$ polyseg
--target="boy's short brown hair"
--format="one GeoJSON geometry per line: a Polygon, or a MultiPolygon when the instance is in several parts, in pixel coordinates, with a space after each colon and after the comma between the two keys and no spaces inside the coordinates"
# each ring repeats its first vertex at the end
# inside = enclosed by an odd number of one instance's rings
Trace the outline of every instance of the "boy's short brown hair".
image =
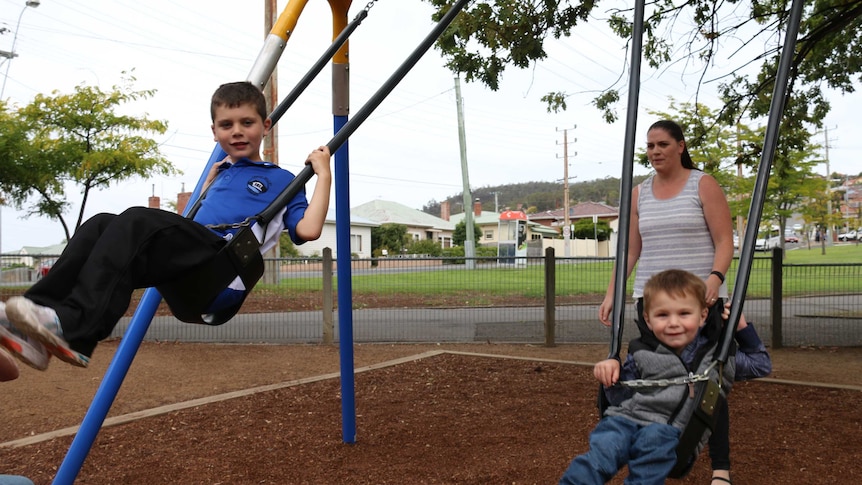
{"type": "Polygon", "coordinates": [[[222,84],[214,93],[211,100],[211,118],[215,122],[215,112],[217,108],[222,107],[235,108],[245,104],[253,105],[263,121],[267,118],[265,97],[261,91],[251,83],[246,81],[222,84]]]}
{"type": "Polygon", "coordinates": [[[701,309],[706,308],[706,303],[705,299],[706,291],[706,285],[702,279],[687,271],[676,269],[670,269],[655,274],[646,282],[643,292],[643,313],[648,315],[653,295],[659,292],[663,292],[669,295],[680,296],[694,296],[701,304],[701,309]]]}

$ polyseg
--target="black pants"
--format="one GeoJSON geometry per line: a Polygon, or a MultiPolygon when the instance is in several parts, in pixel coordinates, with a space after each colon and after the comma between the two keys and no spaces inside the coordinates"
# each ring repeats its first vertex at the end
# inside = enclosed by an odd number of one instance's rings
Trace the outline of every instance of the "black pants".
{"type": "Polygon", "coordinates": [[[119,320],[129,307],[133,289],[151,287],[169,281],[212,258],[226,242],[202,225],[174,213],[150,208],[134,207],[118,215],[103,213],[90,218],[77,230],[60,257],[48,273],[23,295],[38,304],[52,308],[57,312],[66,340],[74,350],[90,356],[99,341],[109,336],[119,320]]]}
{"type": "MultiPolygon", "coordinates": [[[[715,411],[715,427],[709,438],[708,443],[709,453],[711,461],[711,466],[713,470],[730,470],[729,418],[728,404],[725,400],[722,405],[718,406],[715,411]]],[[[724,298],[719,298],[717,302],[711,307],[707,317],[707,321],[720,326],[722,321],[721,314],[724,308],[724,298]]],[[[636,303],[636,308],[638,319],[638,324],[642,329],[646,329],[646,325],[643,317],[643,299],[639,298],[636,303]]]]}

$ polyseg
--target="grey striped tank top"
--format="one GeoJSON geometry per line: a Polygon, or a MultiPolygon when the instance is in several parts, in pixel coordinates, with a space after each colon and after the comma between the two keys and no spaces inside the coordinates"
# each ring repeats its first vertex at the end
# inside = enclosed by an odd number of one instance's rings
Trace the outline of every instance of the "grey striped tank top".
{"type": "MultiPolygon", "coordinates": [[[[655,199],[652,188],[653,177],[648,178],[640,186],[637,203],[639,230],[642,242],[642,247],[636,270],[633,294],[634,299],[642,297],[645,283],[653,274],[668,269],[684,269],[706,280],[712,270],[715,248],[705,218],[698,188],[700,180],[704,173],[698,170],[691,170],[688,180],[680,193],[669,199],[655,199]]],[[[720,297],[727,298],[727,287],[723,283],[718,293],[720,297]]]]}

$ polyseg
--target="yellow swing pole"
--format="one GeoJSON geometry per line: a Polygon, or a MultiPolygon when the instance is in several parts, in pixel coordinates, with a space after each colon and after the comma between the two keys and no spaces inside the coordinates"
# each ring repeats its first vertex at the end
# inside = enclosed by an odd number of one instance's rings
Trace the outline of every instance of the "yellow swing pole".
{"type": "Polygon", "coordinates": [[[266,38],[262,47],[248,75],[247,80],[262,89],[273,72],[288,41],[308,0],[291,0],[279,16],[266,38]]]}

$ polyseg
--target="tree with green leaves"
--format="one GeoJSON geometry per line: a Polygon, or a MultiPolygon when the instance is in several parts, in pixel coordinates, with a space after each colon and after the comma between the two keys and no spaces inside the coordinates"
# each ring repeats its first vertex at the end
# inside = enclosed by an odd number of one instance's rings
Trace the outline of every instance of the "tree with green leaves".
{"type": "MultiPolygon", "coordinates": [[[[731,126],[744,117],[755,119],[767,114],[782,45],[779,36],[790,16],[790,2],[782,0],[764,0],[743,5],[735,2],[657,0],[649,3],[644,22],[644,42],[643,55],[648,66],[657,70],[673,65],[684,66],[685,74],[696,74],[700,80],[698,88],[706,81],[719,81],[718,90],[725,103],[720,116],[721,123],[731,126]],[[737,63],[728,67],[715,60],[728,58],[737,63]]],[[[478,0],[467,7],[440,38],[436,46],[447,59],[447,65],[453,72],[462,73],[467,81],[479,81],[496,91],[506,67],[527,68],[548,57],[544,44],[551,38],[567,37],[580,23],[605,21],[620,38],[630,41],[633,29],[633,8],[593,1],[573,2],[569,0],[478,0]],[[597,19],[597,12],[611,12],[604,20],[597,19]]],[[[807,118],[819,126],[830,106],[823,94],[823,87],[829,87],[844,93],[854,92],[856,80],[862,72],[862,65],[857,48],[862,40],[862,0],[816,0],[805,3],[789,80],[791,96],[798,98],[807,109],[807,118]]],[[[593,100],[609,122],[617,118],[615,107],[620,98],[617,86],[610,86],[593,100]]],[[[547,94],[543,98],[551,111],[566,110],[567,85],[547,94]]],[[[434,18],[440,18],[450,5],[450,0],[426,0],[439,9],[434,18]]]]}
{"type": "MultiPolygon", "coordinates": [[[[452,239],[455,246],[463,246],[465,241],[467,237],[466,226],[466,218],[457,223],[453,231],[452,239]]],[[[482,236],[482,232],[480,226],[474,222],[474,241],[480,241],[482,236]]]]}
{"type": "MultiPolygon", "coordinates": [[[[837,222],[839,218],[834,211],[830,214],[829,208],[831,200],[835,201],[835,194],[829,190],[829,184],[827,180],[822,178],[815,178],[803,188],[803,193],[806,203],[802,205],[800,210],[805,226],[814,228],[818,233],[822,233],[823,237],[819,237],[822,249],[822,253],[825,254],[825,236],[827,228],[833,227],[837,222]]],[[[808,242],[810,248],[810,239],[808,242]]]]}
{"type": "Polygon", "coordinates": [[[600,219],[594,224],[592,219],[579,219],[574,225],[572,237],[580,239],[595,239],[599,241],[609,240],[612,231],[608,222],[600,219]]]}
{"type": "Polygon", "coordinates": [[[424,239],[426,240],[413,241],[408,245],[407,250],[409,254],[417,254],[426,255],[432,257],[438,257],[443,254],[443,250],[439,243],[429,239],[424,239]]]}
{"type": "Polygon", "coordinates": [[[763,210],[763,222],[775,221],[780,229],[782,249],[784,245],[784,234],[788,220],[795,212],[799,212],[811,198],[823,198],[828,195],[822,190],[823,186],[819,177],[815,176],[813,169],[821,161],[815,151],[818,147],[809,142],[810,134],[804,130],[783,127],[781,137],[786,141],[779,145],[773,163],[763,210]]]}
{"type": "Polygon", "coordinates": [[[54,93],[50,96],[38,94],[30,104],[12,111],[4,103],[0,117],[0,127],[3,131],[3,142],[0,146],[0,188],[6,197],[6,202],[31,214],[43,215],[62,224],[67,240],[83,221],[86,205],[92,192],[134,177],[148,178],[157,175],[168,175],[177,173],[170,162],[160,154],[157,142],[147,136],[164,133],[168,127],[165,122],[120,113],[120,105],[153,97],[154,91],[133,91],[130,87],[135,78],[128,78],[125,86],[115,86],[108,92],[92,86],[77,86],[72,94],[54,93]],[[69,192],[73,184],[80,193],[80,207],[74,224],[69,224],[66,214],[72,205],[69,192]]]}
{"type": "Polygon", "coordinates": [[[395,223],[385,223],[377,227],[373,227],[371,231],[371,237],[372,251],[386,249],[392,255],[400,254],[402,250],[408,244],[407,226],[395,223]]]}
{"type": "Polygon", "coordinates": [[[279,239],[279,253],[280,257],[285,258],[297,258],[301,256],[300,252],[293,243],[288,232],[285,231],[280,234],[279,239]]]}

